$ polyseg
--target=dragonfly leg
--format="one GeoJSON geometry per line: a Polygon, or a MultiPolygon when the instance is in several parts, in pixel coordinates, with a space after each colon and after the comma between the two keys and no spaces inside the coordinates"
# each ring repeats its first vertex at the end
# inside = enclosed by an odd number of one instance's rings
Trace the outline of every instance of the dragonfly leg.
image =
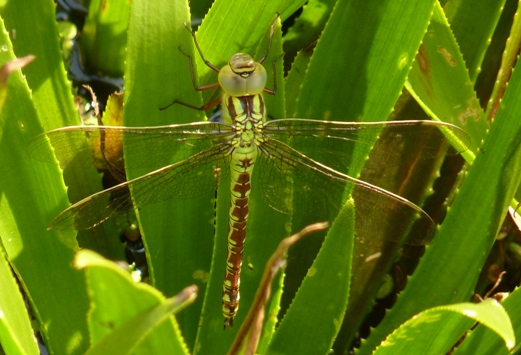
{"type": "Polygon", "coordinates": [[[217,105],[221,102],[222,98],[220,97],[215,100],[207,103],[200,107],[196,106],[180,101],[176,99],[171,103],[166,106],[159,108],[160,112],[174,105],[175,104],[179,104],[186,107],[196,110],[204,111],[217,105]]]}
{"type": "MultiPolygon", "coordinates": [[[[193,61],[192,56],[183,51],[181,46],[179,46],[178,49],[184,56],[188,58],[189,62],[190,71],[191,79],[193,86],[196,91],[204,91],[209,90],[220,87],[220,84],[218,82],[206,85],[198,86],[196,82],[194,70],[193,65],[193,61]]],[[[172,102],[166,106],[160,108],[160,112],[170,107],[175,104],[180,104],[186,107],[198,110],[206,110],[219,104],[221,100],[221,98],[211,101],[215,97],[215,92],[211,97],[209,102],[200,107],[195,106],[178,100],[177,99],[172,102]]],[[[186,22],[184,22],[185,28],[189,31],[193,38],[196,47],[202,59],[207,66],[218,73],[220,70],[210,62],[206,60],[198,44],[195,33],[190,30],[186,22]]]]}
{"type": "Polygon", "coordinates": [[[264,92],[271,95],[275,95],[276,93],[277,88],[276,71],[276,63],[284,57],[285,53],[282,53],[280,56],[275,59],[272,63],[273,81],[274,85],[273,89],[270,89],[264,88],[263,91],[264,92]]]}
{"type": "Polygon", "coordinates": [[[270,28],[270,35],[268,44],[267,49],[264,55],[260,59],[258,62],[258,63],[262,64],[267,57],[270,51],[272,41],[274,33],[274,27],[277,21],[280,17],[280,13],[276,13],[276,17],[270,28]]]}
{"type": "MultiPolygon", "coordinates": [[[[270,28],[270,35],[268,44],[267,49],[265,53],[260,59],[257,63],[261,64],[264,62],[268,55],[270,51],[273,37],[274,33],[274,27],[277,21],[280,17],[280,13],[276,13],[276,18],[274,22],[272,24],[270,28]]],[[[285,53],[283,53],[283,54],[276,58],[272,63],[273,79],[274,83],[274,87],[275,88],[271,89],[264,88],[263,91],[264,92],[271,95],[275,95],[277,87],[276,80],[276,63],[284,57],[285,53]]]]}
{"type": "MultiPolygon", "coordinates": [[[[184,24],[185,28],[189,31],[194,41],[196,47],[201,57],[201,58],[207,66],[218,73],[219,73],[220,70],[208,60],[206,60],[201,50],[197,41],[195,33],[189,28],[186,22],[184,22],[184,24]]],[[[193,70],[191,62],[191,57],[184,53],[179,46],[179,49],[184,55],[189,57],[190,59],[190,66],[193,74],[193,70]]]]}
{"type": "MultiPolygon", "coordinates": [[[[175,104],[179,104],[192,109],[204,111],[219,104],[222,98],[220,97],[214,100],[215,95],[219,92],[216,90],[212,95],[209,102],[200,107],[189,104],[176,99],[166,106],[159,108],[160,112],[174,105],[175,104]]],[[[209,90],[214,88],[218,88],[220,86],[218,82],[217,83],[201,86],[197,86],[195,79],[195,75],[193,70],[192,57],[184,52],[182,50],[180,46],[179,49],[183,55],[185,55],[189,59],[189,63],[192,83],[196,91],[202,91],[209,90]]]]}
{"type": "MultiPolygon", "coordinates": [[[[192,83],[196,91],[204,91],[219,87],[220,85],[218,82],[211,84],[200,86],[197,85],[195,79],[195,75],[194,71],[193,66],[192,56],[191,56],[183,51],[181,46],[177,48],[179,49],[179,51],[186,57],[188,58],[192,83]]],[[[210,67],[218,72],[220,71],[214,67],[210,67]]],[[[205,60],[203,56],[202,58],[204,60],[205,60]]],[[[208,65],[209,61],[208,63],[204,62],[208,65]]],[[[197,48],[199,48],[198,46],[197,44],[197,48]]],[[[202,52],[201,55],[202,57],[202,52]]]]}

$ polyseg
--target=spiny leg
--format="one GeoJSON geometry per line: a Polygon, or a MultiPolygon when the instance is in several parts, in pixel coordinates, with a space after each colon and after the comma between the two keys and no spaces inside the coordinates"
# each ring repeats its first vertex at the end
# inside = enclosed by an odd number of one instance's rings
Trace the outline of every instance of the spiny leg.
{"type": "MultiPolygon", "coordinates": [[[[207,66],[218,73],[219,73],[220,70],[208,60],[206,60],[199,46],[195,33],[190,29],[185,21],[184,23],[183,23],[186,29],[188,30],[192,37],[194,41],[194,43],[201,57],[201,58],[207,66]]],[[[191,57],[187,55],[181,50],[182,53],[190,58],[191,57]]],[[[191,63],[191,58],[190,61],[191,63]]]]}
{"type": "Polygon", "coordinates": [[[258,62],[258,63],[262,64],[264,62],[268,55],[270,51],[271,46],[274,33],[274,27],[277,21],[280,17],[280,13],[276,13],[276,17],[270,28],[270,35],[268,44],[267,49],[265,53],[258,62]]]}
{"type": "Polygon", "coordinates": [[[275,59],[272,63],[273,81],[274,85],[273,89],[264,88],[263,92],[264,92],[271,95],[275,95],[277,90],[276,70],[276,63],[284,57],[285,53],[282,53],[280,56],[275,59]]]}
{"type": "MultiPolygon", "coordinates": [[[[221,102],[221,97],[214,100],[215,95],[217,91],[210,97],[210,100],[201,107],[196,106],[180,101],[176,99],[172,102],[166,106],[160,108],[160,112],[174,105],[175,104],[179,104],[192,109],[204,111],[217,105],[221,102]]],[[[196,91],[204,91],[209,90],[220,87],[219,82],[201,86],[198,86],[195,79],[195,72],[194,72],[192,56],[191,56],[183,51],[181,46],[179,46],[178,49],[184,56],[188,58],[192,84],[196,91]]],[[[194,41],[194,43],[201,57],[205,64],[211,69],[219,73],[220,70],[214,65],[210,61],[206,60],[198,44],[196,36],[194,32],[190,30],[186,22],[183,23],[185,27],[191,35],[194,41]]]]}
{"type": "MultiPolygon", "coordinates": [[[[274,87],[273,89],[264,88],[263,92],[264,92],[271,95],[275,95],[276,93],[277,88],[276,73],[276,63],[284,57],[285,53],[282,53],[280,56],[275,59],[272,63],[272,67],[274,87]]],[[[276,18],[274,22],[272,24],[270,28],[270,35],[267,48],[265,53],[257,63],[262,64],[266,59],[270,51],[273,37],[274,33],[274,27],[277,21],[280,17],[280,13],[276,13],[276,18]]]]}

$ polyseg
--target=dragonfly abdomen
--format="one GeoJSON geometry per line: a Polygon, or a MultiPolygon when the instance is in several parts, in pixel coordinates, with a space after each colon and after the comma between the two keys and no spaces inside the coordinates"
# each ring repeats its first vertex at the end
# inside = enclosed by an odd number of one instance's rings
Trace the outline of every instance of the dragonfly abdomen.
{"type": "Polygon", "coordinates": [[[233,321],[238,309],[239,299],[240,275],[242,263],[244,246],[246,235],[246,228],[249,211],[248,203],[251,185],[251,175],[256,154],[256,147],[253,147],[252,154],[244,154],[240,160],[233,159],[236,154],[232,154],[231,175],[231,196],[229,216],[229,225],[228,244],[226,262],[226,268],[223,286],[222,303],[222,310],[225,320],[225,325],[233,326],[233,321]]]}
{"type": "Polygon", "coordinates": [[[225,326],[233,326],[233,321],[238,309],[239,301],[240,273],[242,264],[244,245],[246,237],[246,229],[249,210],[248,204],[251,185],[251,175],[258,152],[255,136],[255,127],[263,118],[262,114],[255,110],[256,103],[262,102],[261,94],[247,97],[233,97],[222,102],[230,104],[234,107],[227,107],[227,112],[234,123],[237,136],[232,140],[234,149],[230,157],[231,197],[229,215],[229,227],[225,277],[224,278],[222,298],[222,310],[225,320],[225,326]]]}

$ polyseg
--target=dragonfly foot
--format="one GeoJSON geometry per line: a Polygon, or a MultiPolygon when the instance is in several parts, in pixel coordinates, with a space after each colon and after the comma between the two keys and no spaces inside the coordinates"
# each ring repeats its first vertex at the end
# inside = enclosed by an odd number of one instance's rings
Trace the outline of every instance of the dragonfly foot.
{"type": "Polygon", "coordinates": [[[226,329],[228,325],[231,330],[233,328],[233,324],[234,318],[230,317],[228,318],[227,316],[224,321],[224,325],[223,329],[226,329]]]}

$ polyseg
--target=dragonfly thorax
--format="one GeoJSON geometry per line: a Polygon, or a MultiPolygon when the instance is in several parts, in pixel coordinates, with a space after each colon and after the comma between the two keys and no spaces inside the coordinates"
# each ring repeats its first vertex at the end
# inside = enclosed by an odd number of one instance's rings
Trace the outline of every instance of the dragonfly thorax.
{"type": "Polygon", "coordinates": [[[221,87],[228,95],[236,97],[260,94],[264,90],[267,79],[267,75],[263,66],[259,63],[254,61],[250,55],[239,53],[231,57],[228,64],[219,71],[218,80],[221,87]]]}

